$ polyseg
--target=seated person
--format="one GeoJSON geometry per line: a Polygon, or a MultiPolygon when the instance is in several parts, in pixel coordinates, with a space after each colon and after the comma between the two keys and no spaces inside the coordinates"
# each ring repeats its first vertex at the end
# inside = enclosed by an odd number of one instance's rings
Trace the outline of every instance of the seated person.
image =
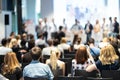
{"type": "Polygon", "coordinates": [[[61,75],[60,70],[62,70],[62,74],[64,77],[65,73],[65,63],[64,62],[59,60],[60,56],[60,53],[58,49],[57,49],[55,50],[54,50],[51,52],[50,59],[47,59],[46,61],[46,65],[47,63],[50,67],[55,77],[60,76],[61,75]]]}
{"type": "Polygon", "coordinates": [[[93,64],[93,60],[91,60],[88,54],[91,54],[87,52],[87,48],[84,46],[80,46],[80,47],[76,52],[75,57],[76,58],[72,60],[72,72],[74,76],[74,74],[76,69],[81,70],[85,70],[89,65],[93,64]]]}
{"type": "Polygon", "coordinates": [[[116,53],[112,45],[108,45],[104,47],[103,47],[100,52],[100,55],[98,61],[94,64],[91,65],[86,68],[86,71],[90,72],[94,70],[98,70],[100,72],[103,70],[115,70],[119,69],[120,65],[119,67],[119,58],[117,54],[116,56],[116,53]]]}
{"type": "Polygon", "coordinates": [[[43,77],[50,79],[48,80],[53,80],[54,77],[51,70],[50,71],[50,67],[46,64],[40,62],[39,59],[41,56],[41,49],[38,47],[33,47],[31,51],[32,60],[31,63],[26,66],[25,67],[23,70],[23,76],[26,77],[36,78],[43,77]]]}
{"type": "MultiPolygon", "coordinates": [[[[2,75],[9,79],[10,80],[23,80],[22,73],[22,68],[21,70],[20,65],[16,57],[16,54],[13,52],[8,52],[5,56],[4,58],[4,62],[2,66],[1,71],[2,75]]],[[[0,79],[1,80],[1,77],[0,79]]]]}

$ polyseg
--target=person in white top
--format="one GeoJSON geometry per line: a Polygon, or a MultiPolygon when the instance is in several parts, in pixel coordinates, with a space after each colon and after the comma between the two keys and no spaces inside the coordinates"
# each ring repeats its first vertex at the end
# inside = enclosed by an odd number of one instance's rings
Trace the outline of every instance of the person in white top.
{"type": "Polygon", "coordinates": [[[0,55],[5,55],[9,52],[12,52],[12,49],[7,47],[7,43],[8,43],[7,39],[3,38],[1,42],[2,46],[0,48],[0,55]]]}

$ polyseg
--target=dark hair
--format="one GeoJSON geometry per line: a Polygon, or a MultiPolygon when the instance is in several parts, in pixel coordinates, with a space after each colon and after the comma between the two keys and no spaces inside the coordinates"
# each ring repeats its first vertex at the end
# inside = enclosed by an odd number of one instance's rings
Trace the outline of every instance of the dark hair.
{"type": "Polygon", "coordinates": [[[89,44],[93,43],[94,45],[94,41],[95,42],[93,38],[90,38],[88,42],[88,44],[89,44]]]}
{"type": "Polygon", "coordinates": [[[84,64],[85,62],[86,60],[87,62],[88,57],[87,48],[84,46],[82,46],[76,51],[75,58],[77,62],[77,64],[84,64]]]}
{"type": "Polygon", "coordinates": [[[59,30],[62,30],[63,26],[59,26],[59,30]]]}
{"type": "Polygon", "coordinates": [[[47,42],[49,46],[53,45],[53,40],[51,39],[50,38],[47,42]]]}
{"type": "Polygon", "coordinates": [[[33,47],[31,50],[31,55],[33,60],[38,60],[41,56],[41,49],[38,47],[33,47]]]}
{"type": "Polygon", "coordinates": [[[6,46],[6,45],[8,41],[6,38],[3,38],[1,42],[2,45],[5,46],[6,46]]]}

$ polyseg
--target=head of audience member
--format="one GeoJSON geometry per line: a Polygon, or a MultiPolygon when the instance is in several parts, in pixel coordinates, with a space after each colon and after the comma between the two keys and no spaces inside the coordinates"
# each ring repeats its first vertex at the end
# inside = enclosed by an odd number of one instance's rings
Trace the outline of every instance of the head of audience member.
{"type": "Polygon", "coordinates": [[[8,41],[6,38],[3,38],[1,42],[2,46],[5,46],[6,48],[8,41]]]}
{"type": "Polygon", "coordinates": [[[15,38],[15,32],[11,32],[10,35],[11,40],[13,38],[15,38]]]}
{"type": "Polygon", "coordinates": [[[53,40],[51,39],[50,38],[47,42],[49,46],[53,46],[53,40]]]}
{"type": "Polygon", "coordinates": [[[15,36],[16,40],[21,40],[21,36],[19,34],[15,36]]]}
{"type": "Polygon", "coordinates": [[[80,44],[81,42],[81,37],[77,38],[77,44],[80,44]]]}
{"type": "Polygon", "coordinates": [[[89,58],[86,46],[82,45],[83,46],[80,46],[76,52],[75,57],[77,64],[84,64],[88,59],[89,58]]]}
{"type": "Polygon", "coordinates": [[[38,47],[33,47],[31,50],[31,56],[33,60],[39,60],[41,57],[41,49],[38,47]]]}
{"type": "Polygon", "coordinates": [[[18,45],[18,43],[16,39],[14,38],[12,38],[10,42],[9,47],[11,48],[18,45]]]}
{"type": "Polygon", "coordinates": [[[95,40],[92,38],[90,38],[88,42],[88,45],[93,44],[94,45],[95,40]]]}
{"type": "Polygon", "coordinates": [[[112,45],[110,45],[110,44],[106,46],[101,49],[99,59],[103,65],[106,65],[111,64],[115,62],[115,60],[118,60],[119,58],[116,54],[116,53],[112,45]]]}
{"type": "Polygon", "coordinates": [[[38,35],[38,39],[43,39],[43,34],[42,33],[38,35]]]}
{"type": "Polygon", "coordinates": [[[56,46],[58,46],[59,42],[59,40],[58,39],[54,39],[53,41],[53,45],[56,46]]]}
{"type": "Polygon", "coordinates": [[[78,38],[78,34],[75,34],[73,40],[73,44],[75,44],[78,38]]]}
{"type": "Polygon", "coordinates": [[[57,49],[52,51],[51,52],[50,59],[50,63],[52,67],[53,70],[56,70],[57,66],[57,60],[59,59],[60,55],[59,49],[58,51],[57,49]]]}
{"type": "Polygon", "coordinates": [[[4,60],[4,65],[2,69],[2,73],[5,74],[9,73],[13,73],[16,69],[18,66],[20,69],[20,65],[18,61],[15,53],[13,52],[9,52],[5,55],[4,60]]]}
{"type": "Polygon", "coordinates": [[[64,37],[62,37],[61,42],[62,43],[67,43],[67,39],[64,37]]]}

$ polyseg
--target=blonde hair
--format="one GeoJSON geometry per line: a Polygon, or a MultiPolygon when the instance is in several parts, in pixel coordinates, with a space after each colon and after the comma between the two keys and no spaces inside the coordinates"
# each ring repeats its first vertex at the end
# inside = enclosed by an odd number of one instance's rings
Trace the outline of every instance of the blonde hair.
{"type": "Polygon", "coordinates": [[[13,52],[9,52],[5,55],[4,60],[4,65],[2,69],[3,74],[9,73],[13,73],[15,71],[16,67],[19,67],[20,69],[20,65],[16,57],[16,54],[13,52]]]}
{"type": "Polygon", "coordinates": [[[101,49],[99,58],[102,64],[104,65],[114,63],[116,59],[117,60],[119,58],[114,49],[112,45],[110,45],[110,44],[106,46],[101,49]]]}
{"type": "Polygon", "coordinates": [[[57,50],[51,51],[50,59],[50,63],[53,70],[56,70],[57,66],[57,61],[60,56],[60,54],[59,50],[55,49],[57,50]]]}
{"type": "Polygon", "coordinates": [[[13,46],[18,44],[17,39],[13,38],[14,39],[11,39],[9,46],[9,48],[12,48],[13,46]]]}

